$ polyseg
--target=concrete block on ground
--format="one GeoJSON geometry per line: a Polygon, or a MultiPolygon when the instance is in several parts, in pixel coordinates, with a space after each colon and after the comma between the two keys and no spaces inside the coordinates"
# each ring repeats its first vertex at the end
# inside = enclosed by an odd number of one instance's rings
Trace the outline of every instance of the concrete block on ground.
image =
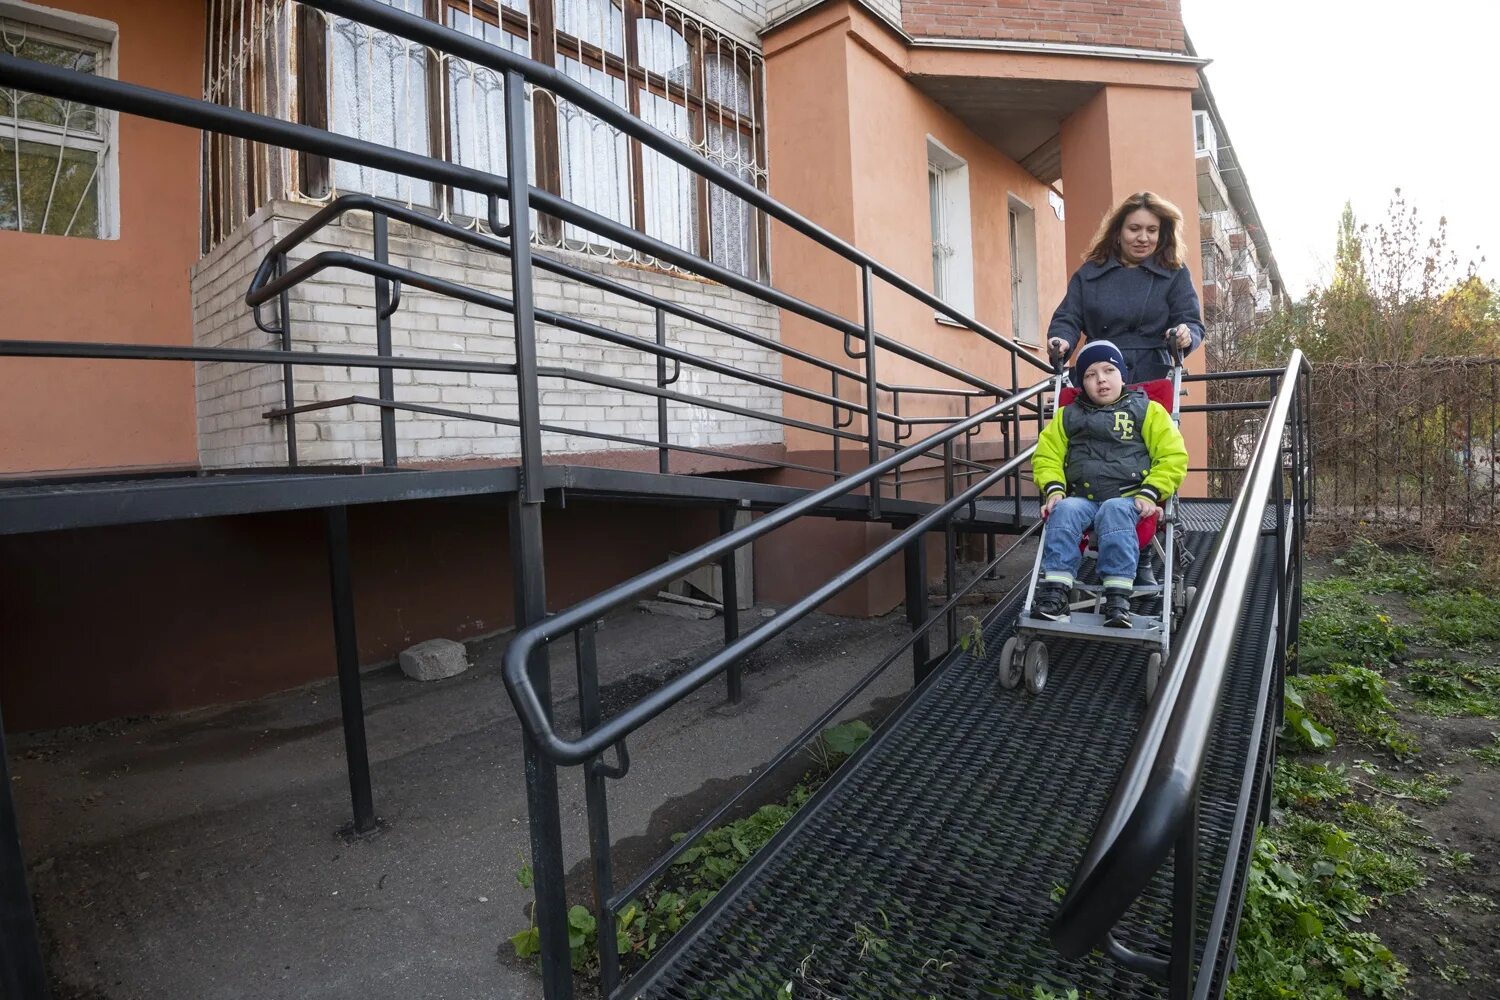
{"type": "Polygon", "coordinates": [[[464,645],[452,640],[439,638],[429,640],[413,645],[399,654],[399,664],[406,676],[419,681],[439,680],[455,676],[467,670],[470,665],[464,645]]]}
{"type": "Polygon", "coordinates": [[[708,608],[699,607],[665,601],[646,600],[639,602],[640,608],[648,613],[692,620],[704,620],[714,617],[716,612],[708,608]]]}

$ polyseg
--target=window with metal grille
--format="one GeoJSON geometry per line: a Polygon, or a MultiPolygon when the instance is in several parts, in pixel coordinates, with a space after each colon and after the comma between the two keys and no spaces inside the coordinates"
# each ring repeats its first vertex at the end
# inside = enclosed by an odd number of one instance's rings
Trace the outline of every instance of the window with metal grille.
{"type": "MultiPolygon", "coordinates": [[[[95,238],[115,237],[113,117],[110,113],[88,106],[11,89],[0,89],[0,230],[95,238]]],[[[87,73],[108,74],[111,43],[64,30],[71,25],[63,14],[0,3],[0,48],[9,54],[87,73]]],[[[96,21],[78,25],[100,34],[96,21]]]]}
{"type": "MultiPolygon", "coordinates": [[[[763,63],[759,52],[664,0],[387,0],[391,5],[548,64],[751,184],[764,190],[763,63]]],[[[298,119],[342,133],[504,174],[504,78],[490,70],[350,21],[279,0],[212,0],[210,19],[231,40],[249,39],[250,57],[289,63],[288,46],[297,53],[298,119]],[[289,46],[256,41],[257,34],[285,33],[289,46]]],[[[739,198],[548,91],[527,87],[529,181],[612,220],[745,275],[765,273],[766,221],[739,198]]],[[[482,198],[351,164],[300,156],[288,193],[319,200],[341,191],[363,191],[472,221],[488,214],[482,198]]],[[[647,262],[642,255],[576,226],[534,213],[536,242],[647,262]]],[[[236,64],[233,41],[208,59],[227,68],[209,79],[263,77],[236,64]]],[[[241,214],[233,196],[204,236],[210,246],[238,224],[241,214]]],[[[235,104],[240,86],[216,81],[214,99],[235,104]]],[[[235,172],[209,165],[209,187],[218,191],[235,172]]]]}

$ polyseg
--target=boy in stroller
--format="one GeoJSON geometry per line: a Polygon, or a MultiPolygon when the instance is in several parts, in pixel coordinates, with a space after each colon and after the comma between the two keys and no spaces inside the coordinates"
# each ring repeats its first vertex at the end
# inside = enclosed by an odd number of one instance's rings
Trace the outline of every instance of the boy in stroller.
{"type": "Polygon", "coordinates": [[[1041,559],[1041,575],[1032,609],[1037,616],[1058,622],[1069,617],[1069,596],[1082,557],[1081,540],[1092,525],[1098,552],[1098,569],[1104,589],[1104,624],[1120,628],[1131,628],[1130,600],[1140,553],[1136,522],[1162,514],[1158,505],[1177,490],[1187,473],[1187,449],[1170,412],[1140,389],[1125,387],[1126,366],[1120,350],[1108,340],[1090,341],[1076,357],[1070,378],[1081,394],[1070,404],[1059,408],[1039,437],[1033,460],[1034,481],[1043,494],[1042,516],[1048,520],[1041,559]]]}

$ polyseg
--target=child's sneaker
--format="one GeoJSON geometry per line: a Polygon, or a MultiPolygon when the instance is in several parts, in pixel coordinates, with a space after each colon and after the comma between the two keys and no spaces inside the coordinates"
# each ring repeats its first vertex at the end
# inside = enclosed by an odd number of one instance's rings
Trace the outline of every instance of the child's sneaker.
{"type": "Polygon", "coordinates": [[[1131,612],[1129,600],[1129,591],[1106,589],[1103,612],[1106,626],[1117,628],[1132,628],[1131,612]]]}
{"type": "Polygon", "coordinates": [[[1040,584],[1037,588],[1032,610],[1035,615],[1052,621],[1065,620],[1070,617],[1067,588],[1057,584],[1040,584]]]}

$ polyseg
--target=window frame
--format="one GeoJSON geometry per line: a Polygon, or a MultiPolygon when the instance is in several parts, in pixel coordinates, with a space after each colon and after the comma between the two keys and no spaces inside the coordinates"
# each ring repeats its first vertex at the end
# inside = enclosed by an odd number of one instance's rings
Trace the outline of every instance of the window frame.
{"type": "Polygon", "coordinates": [[[1040,347],[1044,338],[1039,311],[1038,265],[1036,211],[1030,203],[1012,192],[1007,192],[1007,243],[1009,262],[1012,324],[1011,335],[1016,343],[1030,347],[1040,347]]]}
{"type": "MultiPolygon", "coordinates": [[[[974,271],[970,179],[968,163],[930,135],[926,139],[928,192],[934,296],[966,315],[974,315],[974,271]],[[945,250],[944,261],[940,272],[937,259],[945,250]]],[[[955,322],[949,317],[935,310],[935,320],[944,323],[955,322]]]]}
{"type": "MultiPolygon", "coordinates": [[[[119,115],[97,106],[93,110],[100,127],[89,136],[65,135],[62,128],[38,122],[25,122],[17,115],[0,116],[0,135],[15,142],[15,154],[19,159],[21,142],[82,151],[96,155],[99,165],[85,193],[92,189],[97,203],[95,233],[74,233],[72,228],[84,200],[80,200],[64,233],[48,233],[23,228],[25,218],[17,189],[19,228],[0,231],[110,241],[120,238],[119,115]]],[[[66,47],[91,50],[95,55],[94,75],[113,80],[117,75],[119,34],[117,24],[104,19],[46,7],[20,0],[0,0],[0,22],[19,24],[28,35],[66,47]]]]}
{"type": "MultiPolygon", "coordinates": [[[[764,84],[739,42],[721,58],[748,77],[751,109],[746,113],[707,96],[705,66],[717,34],[685,18],[676,9],[648,0],[606,0],[623,14],[625,51],[617,53],[558,29],[556,0],[530,0],[527,12],[489,0],[422,0],[423,16],[447,27],[449,9],[479,18],[511,35],[529,39],[531,59],[559,68],[564,57],[625,83],[626,111],[639,119],[644,92],[687,109],[689,138],[683,144],[704,148],[710,124],[731,129],[754,150],[757,172],[764,171],[766,134],[763,114],[764,84]],[[688,48],[689,79],[686,88],[640,65],[638,25],[643,20],[659,20],[677,32],[688,48]]],[[[298,117],[305,123],[327,129],[332,115],[327,85],[331,50],[323,18],[304,9],[297,24],[298,117]]],[[[565,138],[556,101],[533,101],[534,184],[559,196],[563,189],[563,145],[565,138]]],[[[427,59],[428,154],[453,162],[453,115],[439,113],[452,76],[447,60],[427,59]]],[[[708,179],[692,173],[694,238],[685,250],[712,261],[712,201],[708,179]]],[[[630,169],[630,226],[638,232],[647,233],[643,143],[627,135],[626,153],[630,169]]],[[[328,158],[303,154],[299,174],[302,195],[325,198],[332,189],[332,171],[328,158]]],[[[750,209],[750,278],[763,279],[769,272],[768,227],[762,212],[750,209]]],[[[566,237],[562,221],[543,213],[537,215],[537,237],[547,244],[562,246],[578,241],[566,237]]],[[[441,185],[432,200],[449,214],[462,218],[452,189],[441,185]]],[[[750,180],[764,191],[764,180],[753,176],[750,180]]],[[[589,246],[604,239],[593,234],[589,246]]]]}

